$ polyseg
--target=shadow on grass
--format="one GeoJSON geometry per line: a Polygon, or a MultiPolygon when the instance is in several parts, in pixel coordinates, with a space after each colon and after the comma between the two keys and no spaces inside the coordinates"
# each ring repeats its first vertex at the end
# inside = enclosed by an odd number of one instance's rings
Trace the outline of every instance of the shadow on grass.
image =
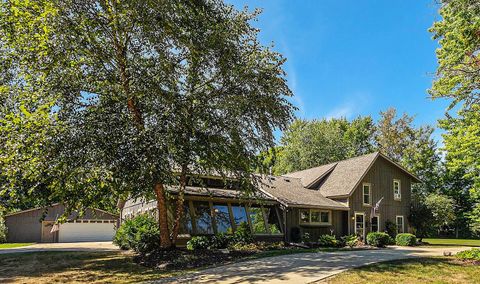
{"type": "Polygon", "coordinates": [[[133,282],[142,281],[155,279],[163,277],[176,275],[176,273],[156,270],[144,267],[133,262],[131,254],[120,252],[34,252],[30,253],[20,253],[0,255],[0,283],[15,282],[17,278],[27,279],[29,283],[35,279],[43,279],[38,282],[53,282],[53,280],[63,282],[75,282],[110,281],[133,282]]]}

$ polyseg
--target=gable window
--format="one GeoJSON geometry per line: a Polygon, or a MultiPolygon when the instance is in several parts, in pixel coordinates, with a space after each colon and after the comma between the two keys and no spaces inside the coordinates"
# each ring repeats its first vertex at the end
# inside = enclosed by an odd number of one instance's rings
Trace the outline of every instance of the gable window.
{"type": "Polygon", "coordinates": [[[329,225],[331,224],[330,211],[326,210],[308,209],[301,209],[299,213],[300,213],[300,224],[315,225],[329,225]]]}
{"type": "Polygon", "coordinates": [[[401,200],[401,184],[400,180],[396,179],[394,179],[393,182],[394,199],[395,200],[401,200]]]}
{"type": "Polygon", "coordinates": [[[363,186],[363,204],[366,205],[371,205],[371,184],[367,183],[364,183],[363,186]]]}
{"type": "Polygon", "coordinates": [[[397,234],[404,233],[404,217],[402,216],[396,216],[397,233],[397,234]]]}

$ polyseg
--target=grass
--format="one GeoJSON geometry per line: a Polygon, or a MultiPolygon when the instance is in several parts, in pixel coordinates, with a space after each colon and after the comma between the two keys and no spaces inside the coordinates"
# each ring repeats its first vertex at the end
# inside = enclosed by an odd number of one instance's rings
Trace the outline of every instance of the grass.
{"type": "Polygon", "coordinates": [[[33,252],[31,253],[16,253],[0,255],[0,283],[7,282],[34,283],[56,283],[73,282],[98,283],[132,283],[146,281],[181,274],[181,272],[169,272],[147,268],[133,262],[133,256],[131,253],[119,252],[33,252]]]}
{"type": "Polygon", "coordinates": [[[422,241],[431,244],[429,245],[438,246],[476,246],[480,247],[480,239],[474,240],[476,239],[440,239],[426,238],[422,241]]]}
{"type": "Polygon", "coordinates": [[[350,270],[328,279],[320,283],[341,284],[366,283],[480,283],[480,267],[471,264],[467,264],[450,258],[426,258],[424,259],[414,259],[393,261],[375,264],[370,265],[350,270]]]}
{"type": "Polygon", "coordinates": [[[15,248],[27,246],[34,244],[32,243],[0,243],[0,249],[15,248]]]}

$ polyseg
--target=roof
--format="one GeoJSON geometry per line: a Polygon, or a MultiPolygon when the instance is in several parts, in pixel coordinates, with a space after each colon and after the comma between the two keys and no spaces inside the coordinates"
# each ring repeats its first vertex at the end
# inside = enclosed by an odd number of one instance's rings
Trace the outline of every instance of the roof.
{"type": "MultiPolygon", "coordinates": [[[[27,209],[10,213],[5,215],[5,217],[8,217],[34,211],[39,210],[44,210],[48,208],[48,209],[59,206],[64,206],[60,203],[55,203],[49,206],[39,207],[27,209]]],[[[101,209],[95,208],[86,208],[95,211],[97,211],[111,216],[112,217],[116,218],[120,217],[118,215],[101,209]]]]}
{"type": "Polygon", "coordinates": [[[334,169],[337,164],[336,162],[334,163],[328,164],[312,168],[283,175],[283,176],[287,177],[296,178],[300,179],[304,187],[310,187],[323,177],[329,173],[334,169]]]}
{"type": "Polygon", "coordinates": [[[406,173],[407,175],[411,176],[414,181],[421,182],[419,178],[409,172],[401,166],[390,159],[386,156],[379,152],[372,153],[340,161],[330,164],[302,171],[287,174],[284,176],[293,177],[297,177],[301,179],[304,186],[309,187],[321,182],[318,188],[321,193],[326,197],[330,197],[349,196],[361,181],[374,163],[380,156],[406,173]]]}
{"type": "MultiPolygon", "coordinates": [[[[247,195],[244,191],[229,189],[210,188],[200,187],[186,186],[184,194],[192,196],[191,195],[212,197],[223,198],[251,199],[274,200],[276,200],[262,192],[258,191],[253,192],[251,195],[247,195]]],[[[175,193],[179,190],[177,186],[170,186],[166,188],[170,192],[175,193]]]]}
{"type": "Polygon", "coordinates": [[[299,207],[320,208],[331,209],[348,210],[348,206],[342,203],[326,198],[317,190],[305,188],[299,178],[263,176],[259,183],[260,190],[275,198],[279,202],[287,206],[294,207],[299,207]]]}

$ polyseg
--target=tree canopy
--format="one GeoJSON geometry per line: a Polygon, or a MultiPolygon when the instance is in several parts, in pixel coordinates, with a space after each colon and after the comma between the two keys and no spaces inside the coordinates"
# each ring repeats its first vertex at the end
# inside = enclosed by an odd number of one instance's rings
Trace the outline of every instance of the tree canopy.
{"type": "MultiPolygon", "coordinates": [[[[287,100],[292,94],[287,85],[282,65],[285,60],[280,54],[260,44],[257,39],[258,31],[249,23],[257,17],[258,12],[239,11],[221,1],[85,1],[70,0],[66,1],[2,1],[0,8],[2,50],[8,50],[7,58],[13,58],[18,65],[14,69],[16,80],[7,82],[7,90],[2,89],[2,94],[11,94],[12,103],[1,109],[6,118],[1,125],[1,130],[11,145],[2,150],[2,166],[12,168],[12,172],[1,172],[1,178],[7,181],[2,196],[8,193],[8,200],[25,194],[48,201],[61,200],[74,209],[98,205],[106,196],[119,197],[155,196],[157,200],[163,246],[169,246],[175,242],[183,207],[183,193],[189,173],[207,173],[213,170],[223,175],[234,175],[241,181],[247,181],[257,159],[256,154],[273,146],[273,129],[285,129],[292,117],[293,106],[287,100]],[[165,201],[170,197],[164,185],[178,185],[175,224],[168,226],[165,201]],[[44,124],[16,127],[36,111],[44,117],[44,124]],[[28,168],[35,168],[39,173],[34,178],[28,168]],[[19,159],[24,159],[25,163],[18,167],[19,159]],[[25,92],[25,99],[16,95],[25,92]],[[30,185],[31,178],[39,184],[30,185]],[[20,136],[27,139],[14,139],[20,136]]],[[[251,183],[244,182],[247,191],[251,183]]]]}

